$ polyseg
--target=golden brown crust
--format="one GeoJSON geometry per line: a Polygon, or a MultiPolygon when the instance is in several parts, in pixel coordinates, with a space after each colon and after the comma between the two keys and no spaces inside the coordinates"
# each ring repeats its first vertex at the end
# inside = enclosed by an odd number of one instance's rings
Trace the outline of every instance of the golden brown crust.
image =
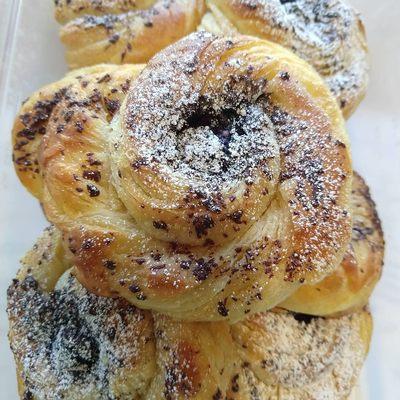
{"type": "Polygon", "coordinates": [[[45,291],[52,291],[62,273],[67,269],[71,267],[71,265],[65,257],[65,251],[62,240],[61,234],[54,226],[50,226],[45,229],[41,237],[36,242],[33,248],[24,255],[20,262],[21,263],[21,267],[17,275],[18,280],[24,279],[27,275],[31,275],[36,281],[40,282],[40,288],[45,291]]]}
{"type": "Polygon", "coordinates": [[[139,310],[120,299],[99,298],[87,292],[70,273],[58,268],[58,258],[53,256],[59,242],[59,233],[51,227],[23,260],[27,260],[8,292],[9,338],[15,358],[21,399],[43,400],[50,397],[71,400],[127,400],[147,398],[171,400],[198,399],[223,399],[248,400],[256,398],[282,400],[346,400],[356,381],[368,349],[371,332],[371,317],[367,311],[361,311],[348,316],[330,319],[318,318],[285,312],[266,312],[257,314],[240,323],[230,325],[225,322],[179,322],[162,315],[139,310]],[[48,249],[44,258],[42,248],[48,249]],[[58,282],[49,286],[51,280],[58,282]]]}
{"type": "Polygon", "coordinates": [[[90,15],[117,14],[146,9],[154,4],[156,0],[87,0],[55,0],[55,16],[58,22],[64,24],[79,17],[90,15]]]}
{"type": "Polygon", "coordinates": [[[63,23],[68,22],[61,29],[60,37],[67,49],[66,57],[70,68],[74,68],[106,62],[111,63],[140,63],[148,61],[152,56],[162,49],[194,31],[199,24],[205,8],[203,0],[160,0],[156,1],[142,0],[133,1],[85,0],[73,0],[71,1],[59,1],[56,10],[56,18],[63,23]]]}
{"type": "Polygon", "coordinates": [[[60,23],[66,24],[61,29],[61,39],[67,47],[67,60],[71,68],[104,62],[121,63],[129,63],[146,62],[158,51],[197,29],[203,29],[216,34],[231,36],[238,33],[250,35],[273,41],[290,49],[311,64],[323,76],[336,98],[345,116],[349,117],[365,95],[368,78],[367,48],[364,28],[359,15],[345,0],[298,0],[294,2],[280,2],[276,0],[207,0],[207,8],[202,0],[166,0],[162,1],[144,0],[135,1],[117,0],[61,0],[56,3],[56,17],[60,23]]]}
{"type": "MultiPolygon", "coordinates": [[[[39,149],[54,109],[61,100],[65,100],[65,95],[69,87],[74,85],[83,89],[92,96],[93,103],[100,103],[106,114],[106,119],[110,120],[119,107],[129,88],[131,82],[145,66],[139,65],[126,65],[122,66],[108,65],[97,65],[85,68],[70,73],[62,80],[44,87],[26,100],[22,106],[18,116],[15,120],[13,131],[13,161],[20,180],[29,191],[36,197],[41,198],[43,185],[42,174],[38,158],[39,149]]],[[[58,122],[53,120],[56,130],[61,131],[66,125],[63,119],[58,122]]],[[[66,99],[70,114],[74,105],[66,99]]],[[[89,160],[89,164],[94,162],[89,160]]]]}
{"type": "Polygon", "coordinates": [[[210,11],[203,21],[201,26],[214,33],[231,35],[235,32],[254,36],[273,41],[289,48],[312,65],[326,81],[336,98],[345,116],[349,118],[365,95],[368,79],[369,66],[367,56],[367,48],[364,28],[359,15],[346,1],[334,0],[298,0],[294,2],[280,2],[276,0],[208,0],[207,4],[210,11]]]}
{"type": "Polygon", "coordinates": [[[370,296],[381,275],[384,255],[384,243],[383,234],[379,218],[376,211],[375,204],[371,198],[368,186],[358,174],[354,172],[352,194],[351,199],[353,219],[352,240],[341,264],[333,273],[316,285],[305,285],[299,289],[280,306],[296,312],[321,316],[342,313],[348,313],[365,306],[368,302],[370,296]]]}
{"type": "MultiPolygon", "coordinates": [[[[301,284],[317,281],[331,272],[342,258],[350,236],[349,198],[351,183],[351,164],[343,120],[334,100],[320,78],[307,64],[277,45],[252,38],[220,39],[200,32],[185,39],[156,56],[135,81],[138,69],[109,67],[110,71],[90,75],[90,69],[70,75],[60,85],[66,87],[59,96],[60,82],[56,86],[54,106],[48,113],[43,137],[33,136],[37,152],[30,150],[28,156],[38,160],[42,187],[36,192],[47,216],[63,233],[80,281],[95,293],[111,296],[121,295],[135,304],[177,317],[199,320],[218,319],[240,320],[247,314],[275,306],[301,284]],[[130,72],[132,76],[129,94],[124,93],[122,82],[130,72]]],[[[14,129],[14,140],[20,140],[20,121],[25,121],[24,129],[29,129],[41,92],[24,105],[14,129]]],[[[23,183],[30,187],[32,175],[17,163],[16,167],[23,183]]],[[[25,146],[19,146],[17,160],[25,146]]]]}

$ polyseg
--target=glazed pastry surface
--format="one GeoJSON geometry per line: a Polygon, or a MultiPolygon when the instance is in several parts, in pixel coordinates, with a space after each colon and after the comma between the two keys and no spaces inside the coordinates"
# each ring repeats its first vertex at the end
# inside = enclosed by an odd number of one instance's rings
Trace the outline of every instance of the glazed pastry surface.
{"type": "Polygon", "coordinates": [[[68,262],[60,266],[61,235],[55,228],[51,227],[22,261],[22,267],[8,291],[9,337],[16,361],[21,399],[41,400],[48,399],[82,400],[183,399],[289,399],[300,400],[347,399],[356,382],[369,345],[371,330],[371,317],[365,310],[344,317],[327,319],[283,312],[262,312],[234,325],[223,322],[179,322],[165,316],[136,308],[124,300],[98,297],[84,289],[70,272],[68,262]]]}

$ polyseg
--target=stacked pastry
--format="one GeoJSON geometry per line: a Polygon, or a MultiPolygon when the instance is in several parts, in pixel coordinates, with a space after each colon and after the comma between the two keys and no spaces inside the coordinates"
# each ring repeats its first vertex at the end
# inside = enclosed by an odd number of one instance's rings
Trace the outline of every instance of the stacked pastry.
{"type": "Polygon", "coordinates": [[[51,225],[22,260],[22,267],[8,291],[11,348],[15,356],[21,398],[26,399],[299,399],[350,399],[368,350],[373,325],[367,303],[381,272],[384,245],[380,223],[366,183],[352,170],[349,143],[340,106],[349,114],[365,91],[365,60],[364,41],[357,16],[351,8],[338,1],[257,2],[135,1],[57,1],[57,18],[64,23],[62,37],[69,47],[69,60],[72,66],[109,62],[144,62],[148,64],[94,65],[70,72],[65,78],[38,91],[23,104],[13,129],[14,163],[21,182],[39,200],[51,225]],[[305,61],[275,42],[282,43],[304,57],[305,61]],[[198,32],[177,40],[198,27],[198,32]]]}

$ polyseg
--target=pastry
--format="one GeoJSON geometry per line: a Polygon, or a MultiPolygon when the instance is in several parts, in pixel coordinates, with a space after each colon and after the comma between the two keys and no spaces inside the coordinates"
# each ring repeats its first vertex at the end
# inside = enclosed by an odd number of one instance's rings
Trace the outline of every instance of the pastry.
{"type": "Polygon", "coordinates": [[[56,19],[63,25],[60,31],[60,38],[67,49],[66,58],[70,68],[77,68],[102,63],[141,63],[146,62],[160,50],[197,29],[205,10],[204,0],[127,0],[56,0],[56,19]]]}
{"type": "Polygon", "coordinates": [[[138,309],[121,299],[102,298],[88,292],[70,272],[68,263],[60,259],[61,236],[54,227],[50,227],[30,252],[22,259],[22,267],[8,291],[9,339],[15,357],[21,399],[39,400],[52,399],[76,400],[189,399],[252,399],[256,398],[276,400],[346,400],[355,384],[369,346],[371,331],[371,318],[367,310],[338,318],[326,319],[285,312],[262,312],[233,325],[222,322],[180,322],[159,314],[138,309]]]}
{"type": "Polygon", "coordinates": [[[20,181],[39,200],[51,225],[22,260],[22,266],[8,290],[9,341],[15,358],[20,397],[24,400],[130,400],[134,399],[293,400],[352,400],[369,346],[373,326],[367,302],[381,274],[384,244],[379,218],[365,182],[353,171],[343,116],[348,117],[364,95],[368,70],[364,30],[357,13],[342,0],[206,0],[56,0],[56,17],[62,25],[61,33],[70,67],[87,66],[36,92],[23,104],[13,127],[13,159],[20,181]]]}
{"type": "Polygon", "coordinates": [[[139,73],[141,66],[101,66],[76,72],[36,93],[22,107],[14,127],[14,163],[22,182],[41,201],[46,217],[61,230],[80,282],[95,293],[108,296],[121,296],[141,308],[154,310],[180,319],[239,321],[249,314],[271,308],[280,303],[302,285],[316,283],[334,271],[343,258],[351,233],[350,197],[352,172],[347,135],[339,108],[322,80],[305,62],[278,45],[251,37],[221,38],[202,32],[193,34],[160,53],[139,73]]]}
{"type": "Polygon", "coordinates": [[[192,1],[166,1],[74,0],[58,0],[56,4],[56,19],[63,24],[61,31],[61,39],[67,49],[67,63],[73,68],[104,62],[121,63],[135,63],[146,62],[158,51],[197,29],[204,29],[216,34],[231,36],[238,33],[251,35],[276,42],[288,48],[311,64],[323,77],[336,98],[346,118],[354,111],[365,94],[369,69],[364,28],[358,13],[344,0],[302,0],[290,1],[268,0],[222,0],[192,1]]]}
{"type": "Polygon", "coordinates": [[[368,81],[369,63],[364,27],[358,13],[350,6],[346,0],[302,0],[289,1],[271,0],[207,0],[209,11],[202,22],[202,26],[209,31],[217,34],[231,35],[235,32],[255,36],[276,42],[288,48],[311,64],[325,80],[338,102],[345,116],[349,117],[356,108],[365,94],[368,81]]]}
{"type": "Polygon", "coordinates": [[[137,309],[121,299],[110,299],[97,297],[88,293],[67,270],[69,262],[60,263],[58,248],[62,246],[60,233],[51,226],[38,241],[32,250],[22,259],[22,267],[8,291],[8,312],[10,324],[9,339],[16,360],[18,384],[21,399],[40,400],[49,399],[92,400],[109,399],[138,399],[145,393],[155,371],[155,354],[152,317],[150,313],[137,309]],[[58,267],[64,264],[64,270],[58,267]]]}

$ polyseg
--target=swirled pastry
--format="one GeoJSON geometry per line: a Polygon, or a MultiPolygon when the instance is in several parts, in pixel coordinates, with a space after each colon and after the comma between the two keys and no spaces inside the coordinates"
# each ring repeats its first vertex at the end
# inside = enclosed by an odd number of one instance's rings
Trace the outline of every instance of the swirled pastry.
{"type": "Polygon", "coordinates": [[[353,220],[352,239],[342,262],[337,270],[320,282],[314,285],[305,285],[297,290],[294,294],[284,301],[281,306],[292,311],[320,316],[354,311],[363,307],[367,304],[370,296],[381,275],[383,262],[384,248],[384,242],[381,224],[367,185],[361,177],[355,173],[353,177],[353,184],[351,200],[353,220]]]}
{"type": "Polygon", "coordinates": [[[179,318],[198,320],[228,319],[232,322],[242,319],[245,315],[270,308],[284,300],[301,285],[317,282],[332,272],[343,258],[351,234],[350,197],[352,173],[347,139],[340,110],[321,78],[303,61],[278,45],[253,38],[218,39],[207,33],[196,33],[157,55],[135,79],[140,67],[98,67],[93,74],[90,69],[75,73],[35,94],[23,106],[14,126],[14,161],[21,180],[41,202],[47,217],[62,231],[81,282],[95,293],[108,296],[120,295],[142,308],[151,309],[179,318]]]}
{"type": "Polygon", "coordinates": [[[231,35],[236,32],[255,36],[276,42],[288,48],[307,61],[321,74],[335,96],[345,116],[350,116],[365,95],[369,68],[364,28],[358,13],[346,1],[338,0],[297,0],[291,1],[269,0],[206,0],[210,11],[204,18],[202,25],[205,29],[214,33],[231,35]]]}
{"type": "Polygon", "coordinates": [[[43,400],[48,399],[97,399],[139,399],[145,394],[156,369],[155,360],[155,350],[152,315],[148,312],[142,311],[130,305],[124,300],[97,297],[88,293],[69,272],[62,275],[62,269],[51,267],[58,264],[57,248],[60,244],[60,234],[51,227],[22,261],[22,268],[8,291],[9,300],[8,309],[10,324],[9,338],[15,357],[21,399],[43,400]]]}
{"type": "Polygon", "coordinates": [[[54,228],[50,228],[23,260],[21,269],[8,291],[9,338],[16,362],[21,399],[41,400],[50,399],[78,400],[187,399],[244,399],[343,400],[347,399],[356,381],[369,346],[372,319],[366,310],[345,317],[329,319],[311,317],[299,314],[266,312],[257,314],[242,322],[232,325],[222,322],[178,322],[164,316],[135,308],[124,300],[97,297],[83,288],[67,269],[69,264],[61,262],[65,269],[60,268],[60,235],[54,228]]]}
{"type": "Polygon", "coordinates": [[[204,0],[78,0],[56,0],[56,19],[63,24],[60,33],[61,40],[67,49],[66,58],[70,67],[75,68],[102,63],[142,63],[148,61],[152,56],[165,47],[190,33],[195,31],[200,22],[205,10],[204,0]]]}
{"type": "Polygon", "coordinates": [[[72,68],[95,64],[101,62],[125,63],[134,62],[145,62],[159,50],[198,28],[222,35],[246,34],[270,40],[287,47],[312,65],[322,76],[337,99],[340,106],[347,117],[353,112],[365,94],[368,78],[367,48],[364,29],[358,13],[344,0],[302,0],[290,1],[268,0],[206,0],[206,8],[203,1],[188,0],[172,1],[160,1],[142,0],[138,1],[110,0],[61,0],[56,3],[56,17],[60,23],[66,24],[61,29],[61,39],[67,48],[67,61],[72,68]]]}

